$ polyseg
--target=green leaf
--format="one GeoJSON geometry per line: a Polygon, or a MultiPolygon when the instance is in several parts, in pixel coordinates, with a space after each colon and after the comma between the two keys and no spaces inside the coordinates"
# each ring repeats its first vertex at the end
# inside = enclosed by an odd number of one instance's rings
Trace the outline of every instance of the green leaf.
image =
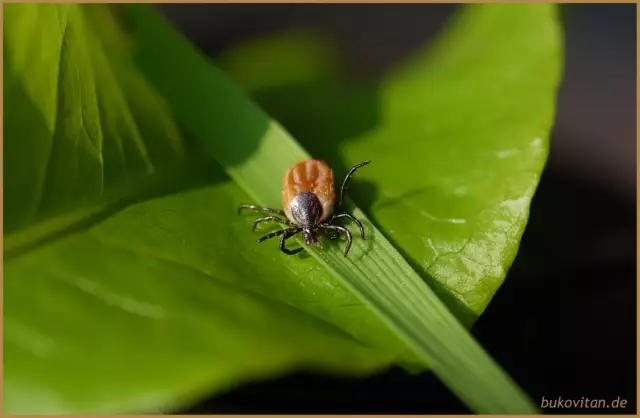
{"type": "MultiPolygon", "coordinates": [[[[266,377],[300,367],[353,374],[368,373],[394,361],[427,360],[439,376],[472,407],[480,411],[531,411],[522,395],[480,349],[369,221],[365,222],[372,239],[365,248],[357,239],[351,259],[341,257],[342,246],[328,245],[325,251],[310,250],[313,257],[285,257],[272,244],[255,245],[247,219],[237,218],[230,208],[251,199],[226,177],[193,143],[189,143],[186,154],[178,159],[171,151],[150,160],[160,169],[140,171],[133,181],[106,182],[103,194],[70,193],[48,212],[54,226],[38,223],[44,216],[16,217],[15,233],[8,237],[11,258],[5,269],[5,403],[9,412],[110,412],[151,410],[182,405],[208,389],[219,390],[243,380],[266,377]],[[103,209],[99,218],[86,216],[96,206],[103,209]],[[345,284],[364,299],[364,304],[345,289],[345,284]],[[372,315],[365,305],[373,308],[383,321],[372,315]],[[335,279],[319,265],[337,273],[335,279]],[[416,357],[405,353],[411,347],[416,357]]],[[[200,140],[237,183],[259,203],[277,205],[281,174],[290,162],[307,155],[236,87],[166,27],[144,6],[124,6],[130,32],[126,37],[101,8],[55,5],[76,19],[58,27],[83,27],[83,38],[106,41],[87,50],[104,48],[109,63],[122,63],[116,81],[95,83],[95,90],[103,94],[137,75],[139,80],[121,91],[128,93],[138,83],[148,87],[146,99],[133,92],[128,102],[98,109],[114,119],[126,105],[137,119],[170,124],[174,115],[186,133],[200,140]],[[151,106],[157,102],[169,104],[172,114],[151,106]],[[132,51],[142,76],[128,58],[132,51]]],[[[6,63],[36,30],[35,16],[45,17],[43,9],[21,11],[23,25],[14,27],[14,50],[4,46],[6,63]]],[[[29,154],[20,146],[20,133],[30,128],[28,119],[4,137],[25,155],[29,154]]],[[[163,141],[163,129],[140,136],[146,142],[163,141]]],[[[53,67],[45,66],[29,80],[43,83],[53,67]]],[[[37,183],[28,184],[15,175],[26,196],[37,183]]],[[[62,38],[74,45],[74,32],[64,31],[62,38]]],[[[317,72],[300,66],[299,75],[317,72]]],[[[102,135],[106,143],[119,132],[102,135]]],[[[13,5],[19,11],[37,5],[13,5]]],[[[71,153],[61,155],[63,167],[71,153]]],[[[40,43],[54,38],[43,34],[40,43]]],[[[363,168],[360,178],[369,178],[363,168]]]]}
{"type": "Polygon", "coordinates": [[[257,246],[250,234],[250,220],[237,217],[234,206],[249,199],[196,144],[184,145],[165,100],[134,66],[129,55],[131,42],[101,6],[15,4],[6,7],[5,77],[5,104],[11,115],[4,129],[7,155],[20,161],[6,167],[7,205],[14,208],[14,216],[6,218],[4,335],[5,407],[8,413],[85,413],[146,412],[164,408],[177,408],[199,396],[231,387],[241,381],[268,377],[299,368],[354,375],[373,372],[392,362],[405,347],[349,292],[308,257],[291,266],[279,262],[280,254],[267,245],[257,246]],[[41,64],[28,61],[45,55],[49,50],[59,53],[41,64]],[[39,192],[52,197],[35,205],[39,192]]]}
{"type": "Polygon", "coordinates": [[[123,45],[115,34],[90,28],[78,7],[70,5],[11,5],[7,12],[10,20],[5,28],[6,61],[4,76],[5,87],[4,96],[8,103],[4,131],[8,139],[5,144],[6,178],[4,184],[8,198],[5,207],[5,232],[10,234],[26,227],[40,226],[39,230],[30,229],[8,244],[10,248],[16,242],[23,244],[36,240],[56,228],[53,218],[71,211],[93,212],[108,202],[129,194],[138,184],[166,166],[176,163],[183,153],[183,145],[165,100],[154,91],[139,73],[129,70],[123,56],[109,51],[123,45]]]}
{"type": "Polygon", "coordinates": [[[265,378],[297,368],[316,369],[355,375],[368,373],[393,360],[392,355],[365,346],[320,316],[373,332],[380,326],[353,296],[334,283],[322,280],[323,274],[311,259],[289,271],[272,247],[254,245],[251,240],[236,239],[249,229],[247,222],[237,223],[235,212],[226,210],[231,202],[245,201],[248,197],[227,179],[215,185],[159,198],[135,205],[76,235],[8,263],[5,270],[6,313],[5,318],[5,403],[8,413],[85,413],[146,412],[160,408],[176,408],[207,394],[232,387],[239,381],[265,378]]]}
{"type": "Polygon", "coordinates": [[[218,57],[217,62],[236,81],[252,91],[253,97],[317,158],[322,158],[342,172],[366,158],[375,162],[366,168],[366,184],[355,179],[349,194],[465,324],[470,326],[486,307],[504,279],[516,255],[529,213],[529,206],[548,154],[548,138],[554,120],[556,92],[561,74],[561,48],[555,5],[472,5],[457,16],[427,51],[419,51],[401,68],[392,72],[375,85],[349,82],[346,74],[339,74],[335,46],[317,33],[290,31],[233,46],[218,57]],[[278,75],[291,63],[300,63],[298,74],[286,82],[278,75]],[[250,72],[255,62],[261,63],[260,71],[250,72]],[[276,57],[267,61],[261,57],[276,57]]]}

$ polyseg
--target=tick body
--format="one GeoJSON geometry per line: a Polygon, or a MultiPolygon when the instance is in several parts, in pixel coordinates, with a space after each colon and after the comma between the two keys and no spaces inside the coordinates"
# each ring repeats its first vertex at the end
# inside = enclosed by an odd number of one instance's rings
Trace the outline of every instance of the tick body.
{"type": "Polygon", "coordinates": [[[328,219],[333,213],[336,198],[333,181],[333,172],[325,162],[317,160],[306,160],[294,164],[287,172],[284,177],[282,192],[282,205],[287,218],[298,225],[304,225],[310,223],[318,224],[328,219]]]}
{"type": "Polygon", "coordinates": [[[248,209],[281,215],[287,219],[276,216],[269,216],[257,219],[254,223],[254,230],[259,223],[273,220],[289,227],[269,234],[256,241],[260,242],[276,236],[281,236],[280,249],[288,255],[296,254],[304,249],[289,250],[285,248],[285,241],[300,232],[304,234],[306,245],[312,244],[321,245],[317,237],[317,233],[322,230],[330,239],[338,239],[341,232],[347,236],[347,245],[345,249],[345,258],[348,254],[352,243],[352,237],[350,231],[343,226],[334,224],[335,220],[346,219],[353,221],[359,228],[362,239],[365,239],[365,233],[361,223],[358,219],[347,213],[334,214],[334,209],[342,203],[348,181],[352,174],[359,168],[370,163],[370,161],[363,162],[353,167],[344,178],[338,198],[336,198],[333,171],[324,161],[310,159],[298,162],[291,167],[284,176],[282,191],[282,210],[267,208],[251,205],[241,205],[238,210],[248,209]]]}

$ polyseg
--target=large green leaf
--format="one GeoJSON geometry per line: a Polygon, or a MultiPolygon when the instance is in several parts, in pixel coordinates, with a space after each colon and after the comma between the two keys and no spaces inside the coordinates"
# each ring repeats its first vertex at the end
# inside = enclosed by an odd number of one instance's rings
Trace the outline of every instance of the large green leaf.
{"type": "Polygon", "coordinates": [[[366,183],[351,187],[350,195],[411,262],[463,322],[469,325],[480,315],[502,283],[514,259],[528,218],[529,205],[548,155],[548,139],[554,117],[556,92],[561,72],[561,52],[554,5],[513,5],[471,6],[450,24],[447,36],[441,36],[427,51],[420,51],[376,85],[351,82],[336,70],[338,51],[320,34],[294,31],[239,44],[221,54],[217,61],[236,81],[252,91],[256,100],[285,126],[313,154],[343,171],[366,158],[375,162],[366,168],[366,183]],[[288,79],[281,78],[286,67],[288,79]]]}
{"type": "MultiPolygon", "coordinates": [[[[277,204],[277,188],[283,167],[304,152],[205,61],[197,59],[169,33],[148,22],[148,9],[135,6],[125,10],[133,24],[133,38],[126,38],[101,7],[13,5],[6,7],[7,21],[22,22],[6,30],[5,59],[16,71],[5,75],[5,83],[14,86],[13,94],[5,93],[5,103],[32,110],[32,118],[49,116],[53,121],[40,127],[26,116],[10,130],[5,123],[5,143],[10,142],[27,166],[42,170],[42,163],[30,154],[54,157],[59,167],[29,182],[30,170],[16,164],[5,172],[16,184],[6,200],[15,198],[15,217],[7,220],[9,260],[5,268],[5,402],[10,412],[107,412],[152,409],[182,404],[206,390],[222,388],[242,380],[269,376],[298,366],[347,373],[367,373],[393,361],[416,361],[405,349],[409,346],[421,361],[428,359],[442,379],[476,409],[487,411],[527,411],[520,395],[422,285],[369,222],[373,248],[356,243],[354,265],[339,257],[341,249],[333,245],[312,257],[286,257],[267,244],[254,245],[248,226],[251,221],[238,219],[230,208],[251,199],[222,173],[216,163],[202,156],[196,143],[182,148],[165,101],[187,132],[204,141],[211,152],[244,190],[260,203],[277,204]],[[129,144],[121,155],[145,156],[144,150],[158,148],[133,175],[107,176],[115,156],[96,158],[103,179],[116,179],[92,184],[89,160],[115,144],[129,144]],[[384,269],[372,282],[345,283],[361,294],[387,288],[394,278],[404,281],[387,297],[370,293],[364,300],[383,318],[382,322],[336,278],[347,278],[359,266],[370,272],[372,253],[384,269]],[[26,67],[24,45],[43,51],[65,50],[58,66],[44,65],[35,73],[17,71],[26,67]],[[66,80],[77,64],[113,78],[82,77],[79,92],[70,81],[48,93],[49,80],[66,80]],[[85,131],[88,124],[101,133],[101,141],[76,140],[54,154],[45,147],[85,131]],[[30,209],[49,177],[67,193],[30,209]],[[107,97],[98,107],[100,119],[86,117],[87,91],[107,97]],[[20,140],[31,128],[43,138],[28,149],[20,140]],[[76,159],[84,170],[64,171],[76,159]],[[140,75],[127,55],[134,50],[140,75]],[[47,27],[61,32],[61,38],[44,32],[47,27]],[[112,99],[112,91],[120,91],[126,100],[112,99]],[[91,142],[99,152],[83,152],[91,142]],[[132,200],[141,202],[122,210],[132,200]]],[[[552,13],[533,14],[542,26],[553,29],[552,13]]],[[[505,8],[480,17],[491,26],[505,8]]],[[[548,86],[546,108],[551,113],[554,86],[548,86]]]]}
{"type": "Polygon", "coordinates": [[[5,254],[4,374],[6,411],[24,413],[87,413],[147,410],[181,405],[196,396],[245,380],[281,373],[295,366],[360,374],[388,364],[403,347],[356,298],[308,257],[291,266],[278,262],[281,255],[270,246],[257,246],[250,237],[250,221],[237,218],[234,205],[251,200],[198,148],[187,153],[144,151],[182,142],[162,99],[127,58],[127,39],[121,39],[101,8],[73,5],[11,5],[6,8],[5,101],[8,113],[5,126],[7,203],[5,254]],[[29,50],[33,59],[47,56],[42,51],[63,51],[42,64],[29,62],[29,50]],[[40,193],[52,197],[35,203],[40,193]],[[178,195],[162,196],[171,191],[181,191],[178,195]],[[142,202],[122,211],[128,203],[142,202]]]}
{"type": "Polygon", "coordinates": [[[5,403],[9,412],[51,413],[143,412],[162,407],[177,407],[196,397],[232,386],[238,381],[261,378],[299,367],[356,374],[369,372],[394,359],[383,351],[369,349],[327,321],[315,318],[325,317],[381,339],[385,332],[355,298],[334,282],[322,279],[324,275],[310,259],[289,271],[273,248],[237,239],[249,229],[247,224],[237,222],[235,212],[226,210],[230,202],[236,203],[248,199],[233,183],[225,181],[217,185],[151,200],[131,207],[75,236],[10,262],[5,269],[5,403]]]}
{"type": "Polygon", "coordinates": [[[142,75],[128,69],[124,55],[111,53],[117,42],[116,34],[96,30],[88,26],[79,8],[72,5],[12,5],[7,10],[5,37],[4,97],[7,102],[5,117],[5,192],[8,198],[5,207],[5,233],[21,232],[21,240],[9,241],[9,247],[30,242],[57,228],[55,217],[73,211],[93,212],[108,202],[129,194],[142,182],[164,166],[175,165],[183,153],[183,145],[165,100],[146,82],[142,75]],[[29,228],[37,224],[41,230],[29,228]]]}

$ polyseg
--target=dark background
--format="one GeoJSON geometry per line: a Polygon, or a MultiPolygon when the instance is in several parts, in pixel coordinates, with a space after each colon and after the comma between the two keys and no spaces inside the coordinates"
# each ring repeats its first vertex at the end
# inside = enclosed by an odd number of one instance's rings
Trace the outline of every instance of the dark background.
{"type": "MultiPolygon", "coordinates": [[[[565,34],[565,69],[550,158],[532,205],[530,220],[517,258],[505,282],[472,331],[481,344],[538,403],[541,399],[624,398],[629,403],[624,410],[605,410],[609,413],[636,414],[636,79],[636,6],[632,4],[561,5],[565,34]]],[[[282,4],[276,5],[218,4],[214,5],[164,5],[159,7],[198,47],[212,56],[234,41],[294,26],[318,26],[338,38],[361,76],[376,76],[432,37],[458,5],[418,4],[282,4]]],[[[398,368],[360,381],[312,375],[298,375],[266,382],[245,384],[228,393],[206,399],[179,413],[463,413],[470,412],[430,373],[410,377],[398,368]]],[[[546,409],[544,413],[605,412],[589,409],[546,409]]]]}

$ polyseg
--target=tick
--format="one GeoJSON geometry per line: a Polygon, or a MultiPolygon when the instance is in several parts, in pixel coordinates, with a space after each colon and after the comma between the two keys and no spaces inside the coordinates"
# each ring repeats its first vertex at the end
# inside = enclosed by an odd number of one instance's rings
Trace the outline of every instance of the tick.
{"type": "Polygon", "coordinates": [[[344,255],[347,256],[352,244],[352,236],[348,229],[340,225],[334,225],[334,221],[345,218],[353,222],[358,226],[362,239],[365,240],[365,233],[361,222],[349,213],[342,213],[334,214],[334,209],[342,204],[348,181],[355,171],[371,162],[367,161],[356,165],[348,172],[343,181],[340,190],[339,198],[336,205],[336,194],[334,188],[333,170],[324,162],[319,160],[309,159],[294,164],[287,172],[284,177],[282,191],[282,210],[262,207],[254,205],[239,205],[238,213],[245,209],[280,215],[262,217],[255,220],[253,227],[254,232],[259,223],[270,221],[278,222],[289,227],[264,236],[258,239],[258,243],[280,235],[280,250],[286,254],[293,255],[302,251],[303,247],[292,250],[285,248],[286,240],[303,231],[306,244],[322,246],[317,236],[320,230],[330,239],[334,240],[339,238],[341,232],[347,236],[347,243],[344,255]]]}

